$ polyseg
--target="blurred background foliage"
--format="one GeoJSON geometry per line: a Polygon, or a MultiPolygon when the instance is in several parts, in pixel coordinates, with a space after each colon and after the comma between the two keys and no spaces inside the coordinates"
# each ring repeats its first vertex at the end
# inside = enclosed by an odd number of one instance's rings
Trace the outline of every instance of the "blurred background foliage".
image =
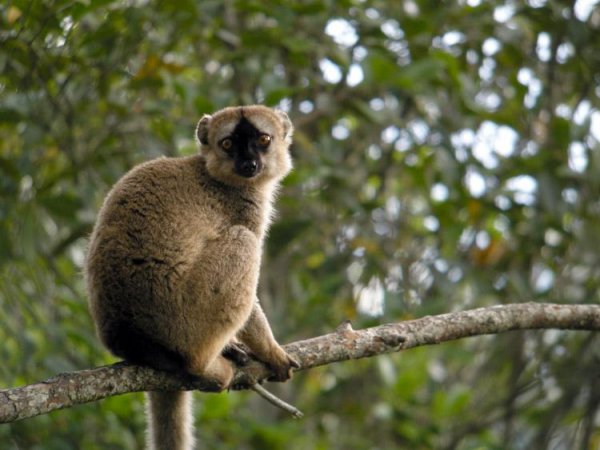
{"type": "MultiPolygon", "coordinates": [[[[279,340],[287,342],[328,332],[348,317],[359,327],[487,305],[525,301],[598,303],[600,278],[600,9],[595,1],[488,1],[282,0],[278,1],[10,0],[0,5],[0,364],[0,386],[14,386],[114,361],[95,339],[80,274],[87,238],[101,202],[111,185],[133,165],[149,158],[193,154],[195,123],[202,114],[230,105],[259,102],[287,109],[297,127],[293,151],[296,169],[285,183],[266,252],[260,293],[279,340]]],[[[251,393],[197,395],[196,432],[205,449],[600,449],[600,349],[598,337],[586,332],[516,332],[310,370],[276,390],[307,413],[305,419],[295,422],[251,393]]],[[[58,449],[143,448],[143,395],[135,393],[0,427],[1,449],[58,449]]]]}

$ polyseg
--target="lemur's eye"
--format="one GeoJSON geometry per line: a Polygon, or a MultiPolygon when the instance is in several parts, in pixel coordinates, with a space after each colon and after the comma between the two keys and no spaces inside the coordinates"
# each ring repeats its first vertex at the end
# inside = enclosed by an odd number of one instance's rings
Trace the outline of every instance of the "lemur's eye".
{"type": "Polygon", "coordinates": [[[233,143],[231,139],[230,138],[226,138],[222,140],[220,145],[224,150],[228,150],[231,149],[233,143]]]}
{"type": "Polygon", "coordinates": [[[261,134],[258,139],[258,144],[263,147],[269,146],[268,145],[271,143],[272,137],[266,134],[261,134]]]}

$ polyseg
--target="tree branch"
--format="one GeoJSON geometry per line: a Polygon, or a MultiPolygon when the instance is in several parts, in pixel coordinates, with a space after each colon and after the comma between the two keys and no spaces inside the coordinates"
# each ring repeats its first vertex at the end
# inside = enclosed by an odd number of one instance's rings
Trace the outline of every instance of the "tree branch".
{"type": "MultiPolygon", "coordinates": [[[[566,305],[531,303],[504,305],[427,317],[399,323],[388,324],[361,330],[353,330],[349,322],[342,323],[333,333],[289,344],[283,347],[300,365],[300,370],[341,361],[374,356],[478,335],[495,334],[512,330],[543,329],[600,330],[600,305],[566,305]]],[[[185,390],[216,391],[216,386],[207,379],[183,379],[177,376],[122,362],[108,366],[62,374],[44,381],[18,388],[0,390],[0,424],[27,418],[76,405],[131,392],[162,390],[185,390]]],[[[238,369],[233,382],[238,385],[249,386],[255,380],[268,376],[268,370],[258,362],[251,362],[248,366],[238,369]]]]}

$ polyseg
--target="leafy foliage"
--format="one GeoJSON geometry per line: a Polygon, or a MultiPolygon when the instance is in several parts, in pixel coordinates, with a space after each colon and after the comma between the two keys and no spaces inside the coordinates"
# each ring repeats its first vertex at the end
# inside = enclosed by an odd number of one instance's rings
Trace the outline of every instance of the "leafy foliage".
{"type": "MultiPolygon", "coordinates": [[[[64,371],[112,362],[98,344],[88,315],[80,271],[87,237],[105,192],[130,166],[150,158],[194,153],[193,128],[200,115],[227,105],[260,102],[288,109],[296,125],[295,168],[280,197],[280,216],[269,237],[260,294],[283,342],[328,331],[348,317],[358,327],[475,306],[534,299],[574,303],[597,302],[600,282],[600,147],[600,53],[600,13],[592,1],[563,2],[461,1],[455,2],[359,0],[217,1],[13,1],[0,5],[0,328],[2,385],[20,385],[64,371]]],[[[503,335],[313,370],[281,388],[309,417],[301,421],[289,421],[251,394],[203,395],[197,410],[198,435],[206,448],[316,449],[383,448],[596,448],[600,443],[598,417],[600,398],[598,337],[584,333],[534,332],[503,335]]],[[[142,395],[116,398],[0,428],[0,441],[12,448],[141,448],[143,443],[142,395]]]]}

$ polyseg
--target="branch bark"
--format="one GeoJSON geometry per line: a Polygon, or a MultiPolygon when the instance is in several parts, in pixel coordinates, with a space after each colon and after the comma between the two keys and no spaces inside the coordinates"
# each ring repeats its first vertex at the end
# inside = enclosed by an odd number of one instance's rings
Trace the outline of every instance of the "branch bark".
{"type": "MultiPolygon", "coordinates": [[[[300,363],[299,371],[336,362],[373,356],[480,335],[493,334],[514,330],[541,329],[600,330],[600,305],[567,305],[532,303],[523,303],[497,306],[422,318],[404,322],[388,324],[361,330],[353,330],[349,322],[342,323],[333,333],[289,344],[283,347],[300,363]]],[[[113,365],[62,374],[41,382],[22,387],[0,390],[0,423],[7,423],[47,413],[51,411],[131,392],[163,390],[197,390],[211,392],[216,390],[215,384],[203,379],[186,379],[170,374],[122,362],[113,365]]],[[[247,386],[254,380],[268,376],[268,369],[257,362],[251,362],[248,366],[238,369],[233,383],[247,386]]]]}

